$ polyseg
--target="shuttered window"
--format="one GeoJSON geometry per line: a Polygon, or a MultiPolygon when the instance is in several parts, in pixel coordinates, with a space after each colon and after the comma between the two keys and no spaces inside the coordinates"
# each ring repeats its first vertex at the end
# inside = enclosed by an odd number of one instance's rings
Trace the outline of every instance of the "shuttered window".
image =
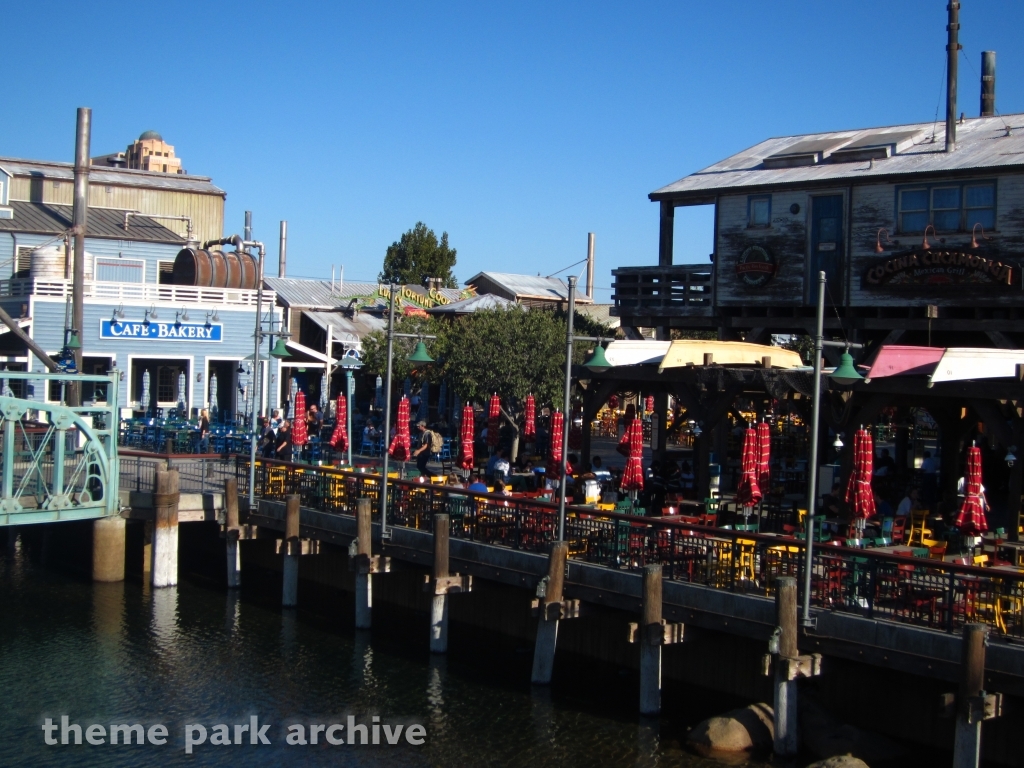
{"type": "Polygon", "coordinates": [[[112,282],[141,283],[145,281],[145,261],[141,260],[97,257],[95,261],[95,277],[96,281],[112,282]]]}

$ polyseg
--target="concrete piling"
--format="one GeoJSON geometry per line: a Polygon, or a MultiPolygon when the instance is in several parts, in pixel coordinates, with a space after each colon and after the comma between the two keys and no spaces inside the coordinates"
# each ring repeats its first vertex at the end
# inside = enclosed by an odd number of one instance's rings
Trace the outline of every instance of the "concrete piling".
{"type": "Polygon", "coordinates": [[[443,654],[447,652],[449,597],[450,593],[467,592],[471,590],[472,577],[449,573],[449,547],[450,519],[447,514],[438,514],[433,517],[433,536],[434,550],[433,575],[426,577],[425,588],[433,587],[430,629],[430,649],[432,653],[443,654]]]}
{"type": "Polygon", "coordinates": [[[300,497],[296,495],[289,495],[286,502],[285,539],[282,549],[283,555],[283,572],[282,607],[287,608],[297,607],[298,573],[300,542],[300,497]]]}
{"type": "Polygon", "coordinates": [[[566,542],[560,541],[553,544],[550,552],[548,573],[542,590],[538,590],[538,596],[535,605],[539,618],[535,647],[531,680],[533,684],[546,685],[551,683],[561,611],[553,609],[548,611],[548,606],[560,606],[563,600],[564,576],[567,558],[568,547],[566,542]]]}
{"type": "Polygon", "coordinates": [[[662,646],[682,642],[684,625],[680,623],[667,623],[663,618],[663,594],[662,565],[646,565],[643,572],[642,591],[642,622],[629,624],[629,642],[640,644],[640,698],[639,707],[641,715],[658,715],[661,709],[662,646]]]}
{"type": "Polygon", "coordinates": [[[239,537],[240,528],[239,517],[239,508],[237,488],[237,480],[230,478],[225,481],[224,501],[225,519],[226,563],[227,585],[228,589],[238,589],[241,585],[241,567],[239,537]]]}
{"type": "Polygon", "coordinates": [[[153,588],[176,586],[178,578],[178,509],[180,497],[180,484],[179,473],[175,470],[157,471],[156,478],[156,490],[153,501],[154,517],[152,548],[152,566],[151,575],[153,588]]]}
{"type": "MultiPolygon", "coordinates": [[[[796,680],[787,679],[785,664],[774,663],[774,751],[779,756],[791,756],[797,754],[799,746],[797,727],[797,697],[796,680]]],[[[779,577],[776,582],[776,603],[777,625],[780,630],[778,640],[778,656],[786,659],[798,657],[797,628],[797,580],[792,577],[779,577]]]]}
{"type": "Polygon", "coordinates": [[[953,768],[978,768],[980,761],[982,721],[1001,716],[1002,696],[997,693],[987,693],[984,689],[985,661],[988,626],[980,624],[968,624],[963,629],[961,675],[959,688],[955,696],[947,693],[946,706],[955,707],[956,718],[953,768]]]}
{"type": "Polygon", "coordinates": [[[93,520],[92,578],[95,582],[119,582],[124,580],[125,562],[126,520],[119,515],[100,519],[93,520]]]}

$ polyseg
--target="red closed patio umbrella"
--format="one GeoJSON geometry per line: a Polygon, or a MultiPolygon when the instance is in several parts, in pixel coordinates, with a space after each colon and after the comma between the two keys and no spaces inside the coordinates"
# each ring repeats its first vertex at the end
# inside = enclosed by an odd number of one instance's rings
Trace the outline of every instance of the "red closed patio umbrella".
{"type": "Polygon", "coordinates": [[[390,456],[398,461],[406,462],[410,457],[411,451],[410,429],[409,424],[410,406],[408,397],[403,395],[399,403],[396,425],[396,434],[389,447],[388,452],[390,456]]]}
{"type": "Polygon", "coordinates": [[[644,485],[644,477],[642,464],[643,448],[643,425],[639,419],[634,419],[631,423],[627,433],[629,452],[626,466],[621,479],[620,489],[627,492],[643,491],[644,485]]]}
{"type": "Polygon", "coordinates": [[[763,496],[758,481],[760,458],[760,451],[757,433],[754,429],[748,428],[745,432],[742,450],[741,461],[742,475],[736,493],[737,502],[744,506],[744,518],[749,514],[749,509],[757,505],[763,496]]]}
{"type": "Polygon", "coordinates": [[[524,417],[523,436],[528,438],[536,436],[536,408],[534,396],[530,394],[525,398],[524,413],[524,417]]]}
{"type": "Polygon", "coordinates": [[[629,435],[632,422],[636,419],[636,410],[634,404],[629,404],[626,408],[623,417],[623,434],[616,448],[617,452],[628,458],[629,454],[629,435]]]}
{"type": "Polygon", "coordinates": [[[346,451],[348,447],[347,420],[347,401],[345,396],[339,393],[336,404],[336,417],[334,430],[331,437],[330,444],[332,448],[337,450],[346,451]]]}
{"type": "Polygon", "coordinates": [[[973,444],[968,453],[967,470],[965,478],[964,501],[954,523],[964,535],[977,536],[988,530],[985,509],[986,505],[982,491],[982,479],[981,450],[973,444]]]}
{"type": "Polygon", "coordinates": [[[467,403],[463,408],[460,430],[461,453],[460,460],[460,467],[465,470],[471,470],[474,465],[474,423],[475,415],[471,404],[467,403]]]}
{"type": "Polygon", "coordinates": [[[770,488],[770,465],[771,443],[771,427],[765,422],[760,422],[757,427],[758,461],[758,471],[757,475],[758,485],[762,492],[762,495],[768,492],[770,488]]]}
{"type": "Polygon", "coordinates": [[[645,397],[644,410],[649,413],[653,412],[655,403],[653,395],[649,395],[645,397]]]}
{"type": "Polygon", "coordinates": [[[295,417],[291,426],[292,440],[293,446],[300,447],[304,445],[308,442],[308,433],[305,419],[306,413],[306,405],[304,392],[300,389],[296,391],[295,402],[295,417]]]}
{"type": "Polygon", "coordinates": [[[487,443],[489,447],[496,447],[499,442],[500,399],[497,394],[493,394],[490,399],[488,415],[488,428],[487,443]]]}
{"type": "Polygon", "coordinates": [[[853,468],[848,480],[845,496],[845,500],[851,509],[857,534],[856,538],[861,538],[867,518],[874,516],[876,511],[871,483],[873,472],[873,438],[868,430],[861,428],[854,434],[854,459],[853,468]]]}
{"type": "Polygon", "coordinates": [[[564,426],[564,416],[561,412],[556,410],[551,414],[550,433],[550,442],[549,457],[546,470],[547,478],[557,480],[562,478],[564,458],[562,450],[562,442],[564,426]]]}

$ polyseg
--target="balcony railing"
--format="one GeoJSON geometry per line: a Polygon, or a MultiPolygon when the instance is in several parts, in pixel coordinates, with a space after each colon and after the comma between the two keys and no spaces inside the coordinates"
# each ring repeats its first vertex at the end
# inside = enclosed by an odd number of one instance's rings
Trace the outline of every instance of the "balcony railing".
{"type": "MultiPolygon", "coordinates": [[[[164,284],[85,281],[84,294],[86,300],[107,303],[136,302],[143,303],[199,304],[212,306],[227,305],[255,306],[257,291],[248,289],[216,288],[164,284]]],[[[72,281],[41,281],[29,279],[0,279],[0,297],[51,297],[65,299],[72,294],[72,281]]],[[[263,295],[264,306],[273,306],[276,297],[273,291],[264,290],[263,295]]]]}
{"type": "Polygon", "coordinates": [[[713,267],[701,265],[678,265],[667,267],[626,267],[613,270],[614,286],[613,299],[615,306],[611,314],[618,316],[711,316],[713,309],[713,267]]]}

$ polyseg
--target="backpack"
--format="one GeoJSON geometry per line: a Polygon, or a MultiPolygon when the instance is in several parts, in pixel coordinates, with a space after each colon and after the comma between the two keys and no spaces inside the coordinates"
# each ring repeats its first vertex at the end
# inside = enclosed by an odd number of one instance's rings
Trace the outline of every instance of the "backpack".
{"type": "Polygon", "coordinates": [[[443,448],[443,438],[437,431],[429,431],[430,449],[431,453],[436,454],[440,453],[443,448]]]}

